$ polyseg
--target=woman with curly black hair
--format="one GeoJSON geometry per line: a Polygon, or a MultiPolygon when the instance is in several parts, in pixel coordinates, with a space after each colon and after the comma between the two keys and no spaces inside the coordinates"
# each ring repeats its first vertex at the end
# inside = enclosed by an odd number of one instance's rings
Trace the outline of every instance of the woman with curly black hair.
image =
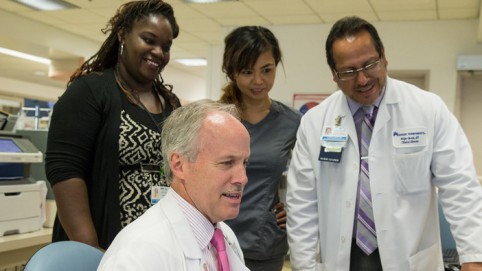
{"type": "Polygon", "coordinates": [[[103,30],[108,36],[97,53],[88,60],[72,75],[65,92],[55,105],[50,125],[46,155],[46,175],[53,188],[58,210],[53,232],[53,241],[72,240],[83,242],[105,250],[120,230],[141,215],[168,190],[160,165],[162,161],[160,135],[163,122],[175,108],[180,106],[179,100],[172,91],[172,86],[165,83],[160,73],[170,60],[170,49],[174,39],[179,35],[179,29],[171,5],[162,1],[134,1],[122,5],[103,30]]]}

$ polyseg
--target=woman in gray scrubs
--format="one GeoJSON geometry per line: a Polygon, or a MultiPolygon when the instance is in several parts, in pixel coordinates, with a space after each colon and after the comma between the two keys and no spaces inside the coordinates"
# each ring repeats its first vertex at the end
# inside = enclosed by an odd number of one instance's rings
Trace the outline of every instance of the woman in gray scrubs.
{"type": "Polygon", "coordinates": [[[257,26],[246,26],[235,29],[225,39],[225,48],[222,69],[230,80],[223,90],[222,102],[234,104],[241,110],[242,122],[249,132],[251,139],[251,153],[247,169],[248,181],[243,194],[239,216],[235,220],[226,221],[236,234],[242,249],[247,267],[252,271],[261,270],[277,271],[282,270],[285,256],[288,250],[286,230],[286,213],[278,195],[283,173],[286,169],[296,137],[296,132],[300,122],[301,114],[293,109],[277,101],[271,99],[269,95],[275,79],[277,66],[281,61],[282,56],[278,41],[271,31],[263,27],[257,26]]]}

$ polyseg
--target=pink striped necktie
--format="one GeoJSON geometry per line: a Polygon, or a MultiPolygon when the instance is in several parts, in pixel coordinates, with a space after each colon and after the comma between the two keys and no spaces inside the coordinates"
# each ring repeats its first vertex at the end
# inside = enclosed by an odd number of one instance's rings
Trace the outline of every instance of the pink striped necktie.
{"type": "Polygon", "coordinates": [[[369,175],[368,152],[374,123],[373,116],[374,107],[364,106],[365,116],[361,125],[360,148],[360,154],[362,158],[360,160],[359,189],[359,198],[357,214],[357,221],[356,244],[369,256],[377,247],[376,232],[372,206],[372,200],[369,175]]]}
{"type": "Polygon", "coordinates": [[[225,245],[224,236],[220,228],[215,228],[214,234],[213,237],[210,242],[216,248],[217,252],[218,267],[218,271],[230,271],[230,267],[225,245]]]}

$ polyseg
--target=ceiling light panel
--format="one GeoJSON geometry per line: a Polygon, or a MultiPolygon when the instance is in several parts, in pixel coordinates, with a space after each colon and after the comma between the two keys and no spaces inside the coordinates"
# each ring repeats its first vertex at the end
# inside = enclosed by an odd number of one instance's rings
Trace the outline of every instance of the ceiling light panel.
{"type": "Polygon", "coordinates": [[[18,3],[36,10],[46,11],[59,10],[78,8],[77,6],[71,4],[61,0],[11,0],[14,2],[18,3]]]}
{"type": "Polygon", "coordinates": [[[175,61],[180,63],[186,66],[207,66],[207,60],[202,58],[182,58],[178,59],[175,59],[175,61]]]}
{"type": "Polygon", "coordinates": [[[40,63],[46,64],[50,64],[51,62],[51,60],[49,59],[36,56],[13,50],[5,48],[0,47],[0,53],[16,57],[40,63]]]}

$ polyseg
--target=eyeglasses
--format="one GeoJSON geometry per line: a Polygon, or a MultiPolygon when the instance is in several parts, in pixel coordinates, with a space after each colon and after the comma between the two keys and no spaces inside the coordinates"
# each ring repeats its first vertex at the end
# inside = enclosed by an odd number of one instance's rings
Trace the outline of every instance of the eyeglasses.
{"type": "Polygon", "coordinates": [[[338,78],[343,81],[351,80],[355,78],[356,78],[357,74],[362,71],[366,73],[376,70],[379,66],[378,64],[381,62],[382,58],[381,56],[377,61],[371,63],[361,68],[357,69],[348,70],[340,72],[339,72],[335,70],[334,71],[338,78]]]}

